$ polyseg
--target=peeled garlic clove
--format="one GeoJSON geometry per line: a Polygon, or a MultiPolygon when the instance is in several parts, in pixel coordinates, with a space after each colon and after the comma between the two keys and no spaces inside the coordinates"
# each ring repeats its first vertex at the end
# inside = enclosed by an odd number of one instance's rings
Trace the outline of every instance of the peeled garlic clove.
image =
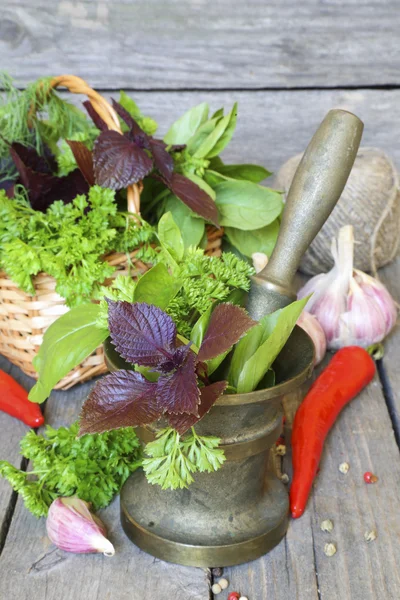
{"type": "Polygon", "coordinates": [[[50,539],[57,547],[68,552],[81,553],[103,553],[107,556],[111,556],[115,554],[115,550],[112,544],[106,537],[106,530],[104,525],[101,520],[90,512],[88,503],[76,497],[65,497],[54,500],[49,509],[46,525],[47,532],[50,539]]]}
{"type": "Polygon", "coordinates": [[[268,256],[265,254],[261,252],[256,252],[252,254],[252,256],[253,266],[256,272],[257,273],[258,273],[267,265],[268,261],[268,256]]]}
{"type": "Polygon", "coordinates": [[[314,365],[318,365],[324,357],[326,353],[326,339],[324,331],[322,327],[316,317],[307,311],[303,311],[298,319],[297,323],[302,329],[306,331],[311,338],[314,344],[315,348],[315,360],[314,365]]]}

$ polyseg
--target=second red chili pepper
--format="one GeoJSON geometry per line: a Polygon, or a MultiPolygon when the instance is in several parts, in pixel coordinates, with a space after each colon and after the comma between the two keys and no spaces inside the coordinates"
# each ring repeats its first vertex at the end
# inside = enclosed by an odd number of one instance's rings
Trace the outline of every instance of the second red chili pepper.
{"type": "Polygon", "coordinates": [[[20,385],[8,374],[0,370],[0,410],[20,420],[27,425],[31,427],[36,428],[44,424],[44,419],[39,405],[29,401],[27,391],[20,385]]]}
{"type": "Polygon", "coordinates": [[[360,347],[350,346],[338,351],[313,384],[298,410],[294,419],[292,439],[292,457],[294,474],[290,492],[290,507],[293,518],[298,518],[303,514],[315,475],[317,471],[322,452],[325,439],[329,431],[343,407],[353,399],[373,378],[375,373],[375,363],[367,351],[360,347]]]}

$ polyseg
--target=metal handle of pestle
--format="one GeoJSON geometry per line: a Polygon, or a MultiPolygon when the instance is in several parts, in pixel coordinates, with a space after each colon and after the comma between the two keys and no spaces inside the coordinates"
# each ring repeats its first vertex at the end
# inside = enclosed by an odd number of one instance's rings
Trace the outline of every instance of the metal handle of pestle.
{"type": "Polygon", "coordinates": [[[292,302],[296,297],[292,289],[292,282],[303,255],[331,213],[343,190],[357,154],[363,130],[363,123],[356,115],[343,110],[335,109],[329,111],[311,140],[297,169],[289,191],[283,213],[278,240],[268,263],[262,271],[252,278],[247,307],[251,316],[258,320],[267,314],[292,302]]]}

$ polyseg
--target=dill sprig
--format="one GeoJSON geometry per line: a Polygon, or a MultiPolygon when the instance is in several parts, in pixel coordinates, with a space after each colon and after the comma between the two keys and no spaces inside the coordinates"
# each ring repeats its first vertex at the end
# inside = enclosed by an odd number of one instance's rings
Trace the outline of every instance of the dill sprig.
{"type": "Polygon", "coordinates": [[[43,145],[45,144],[50,147],[54,154],[58,154],[57,143],[60,139],[69,138],[78,132],[86,131],[93,127],[83,112],[61,98],[51,87],[51,77],[42,78],[28,85],[25,90],[20,90],[15,86],[12,78],[7,73],[0,73],[0,87],[1,91],[0,110],[0,160],[2,164],[2,178],[16,175],[12,160],[8,165],[9,153],[9,144],[17,142],[30,147],[34,147],[39,154],[43,154],[43,145]]]}

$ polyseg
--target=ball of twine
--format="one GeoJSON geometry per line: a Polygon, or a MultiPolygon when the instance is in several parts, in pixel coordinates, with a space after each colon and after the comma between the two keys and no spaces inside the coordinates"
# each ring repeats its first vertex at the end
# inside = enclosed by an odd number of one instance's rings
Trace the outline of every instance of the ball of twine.
{"type": "MultiPolygon", "coordinates": [[[[355,268],[376,274],[376,270],[394,259],[398,251],[400,240],[400,203],[399,176],[390,158],[381,149],[366,147],[359,150],[353,168],[343,192],[333,211],[301,261],[300,269],[304,274],[313,275],[330,270],[334,264],[330,249],[332,238],[336,238],[341,227],[348,224],[353,225],[355,238],[354,259],[355,268]]],[[[301,153],[288,160],[277,173],[274,184],[275,188],[284,191],[285,198],[302,155],[301,153]]]]}

